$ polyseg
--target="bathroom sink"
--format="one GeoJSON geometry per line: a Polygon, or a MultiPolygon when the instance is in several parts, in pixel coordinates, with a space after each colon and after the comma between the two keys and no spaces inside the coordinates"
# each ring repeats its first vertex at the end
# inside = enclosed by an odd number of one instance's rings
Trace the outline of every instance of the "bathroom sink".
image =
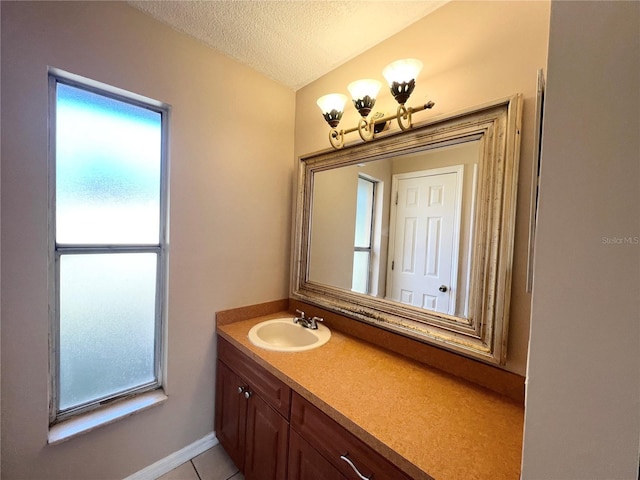
{"type": "Polygon", "coordinates": [[[327,343],[331,336],[330,330],[322,324],[318,324],[318,330],[313,330],[294,323],[292,318],[279,318],[261,322],[250,329],[248,336],[251,343],[256,346],[268,350],[286,352],[297,352],[309,350],[319,347],[327,343]]]}

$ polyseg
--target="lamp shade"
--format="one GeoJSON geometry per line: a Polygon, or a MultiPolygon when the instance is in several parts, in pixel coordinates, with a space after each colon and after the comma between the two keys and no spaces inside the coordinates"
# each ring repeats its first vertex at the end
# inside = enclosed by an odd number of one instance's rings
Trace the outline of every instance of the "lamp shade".
{"type": "Polygon", "coordinates": [[[375,99],[381,87],[381,83],[379,81],[372,79],[363,79],[352,82],[348,85],[348,89],[353,99],[360,99],[368,96],[375,99]]]}
{"type": "Polygon", "coordinates": [[[423,65],[421,61],[416,59],[404,59],[393,62],[383,69],[383,75],[387,81],[394,97],[400,104],[404,104],[411,94],[415,86],[415,81],[421,70],[423,65]]]}
{"type": "Polygon", "coordinates": [[[374,105],[379,91],[381,87],[381,83],[379,81],[371,79],[363,79],[352,82],[348,85],[348,89],[351,95],[355,107],[361,115],[362,117],[366,117],[370,112],[374,105]]]}
{"type": "Polygon", "coordinates": [[[423,65],[421,61],[416,59],[404,59],[393,62],[383,69],[383,74],[390,87],[394,81],[399,83],[408,82],[416,79],[422,69],[423,65]]]}
{"type": "Polygon", "coordinates": [[[325,119],[330,126],[334,128],[338,125],[344,111],[344,106],[347,100],[346,95],[334,93],[322,96],[317,100],[317,104],[321,110],[325,119]]]}

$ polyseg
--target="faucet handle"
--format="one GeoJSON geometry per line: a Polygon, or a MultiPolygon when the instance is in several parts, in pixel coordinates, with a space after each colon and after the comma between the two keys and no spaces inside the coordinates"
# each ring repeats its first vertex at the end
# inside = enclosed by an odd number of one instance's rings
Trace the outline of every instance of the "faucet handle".
{"type": "Polygon", "coordinates": [[[323,318],[315,316],[311,318],[309,322],[310,325],[309,329],[310,328],[314,330],[318,329],[317,321],[318,322],[322,322],[324,321],[323,318]]]}
{"type": "Polygon", "coordinates": [[[298,324],[300,321],[303,326],[308,322],[308,318],[306,317],[304,312],[300,310],[296,310],[296,312],[301,316],[297,317],[294,317],[293,322],[294,324],[298,324]]]}

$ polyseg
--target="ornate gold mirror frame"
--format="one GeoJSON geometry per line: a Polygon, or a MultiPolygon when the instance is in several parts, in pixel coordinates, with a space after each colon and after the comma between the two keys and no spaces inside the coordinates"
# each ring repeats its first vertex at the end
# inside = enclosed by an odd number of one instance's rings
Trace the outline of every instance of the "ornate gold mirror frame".
{"type": "Polygon", "coordinates": [[[365,144],[303,156],[299,164],[292,276],[292,297],[405,336],[494,364],[505,364],[511,287],[522,104],[522,98],[520,94],[417,125],[411,130],[388,135],[365,144]],[[468,315],[460,317],[428,310],[319,283],[309,280],[314,174],[320,172],[454,145],[479,140],[479,152],[477,182],[475,190],[473,224],[468,315]]]}

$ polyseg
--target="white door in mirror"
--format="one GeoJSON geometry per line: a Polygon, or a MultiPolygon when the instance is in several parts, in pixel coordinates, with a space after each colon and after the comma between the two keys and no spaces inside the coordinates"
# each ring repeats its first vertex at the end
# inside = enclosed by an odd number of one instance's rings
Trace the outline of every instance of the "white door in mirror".
{"type": "Polygon", "coordinates": [[[331,336],[331,331],[325,326],[319,323],[316,330],[309,329],[298,324],[293,323],[293,318],[278,318],[259,323],[250,329],[248,336],[251,343],[256,346],[268,350],[286,352],[297,352],[309,350],[320,347],[328,342],[331,336]]]}
{"type": "Polygon", "coordinates": [[[387,298],[396,301],[433,311],[454,315],[462,313],[463,308],[456,309],[457,277],[461,227],[462,185],[464,165],[394,175],[392,198],[395,191],[398,199],[395,205],[391,205],[391,231],[389,263],[387,285],[387,298]]]}

